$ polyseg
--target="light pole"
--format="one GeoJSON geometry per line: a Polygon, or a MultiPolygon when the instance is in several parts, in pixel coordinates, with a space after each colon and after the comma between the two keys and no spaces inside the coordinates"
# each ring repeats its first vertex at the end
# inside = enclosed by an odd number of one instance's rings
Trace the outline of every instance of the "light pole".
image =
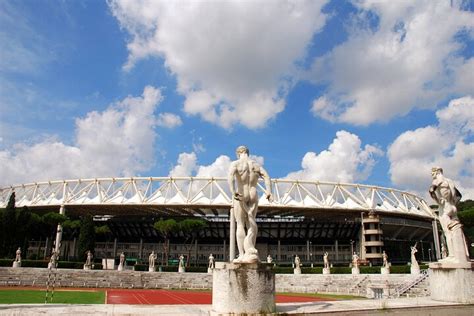
{"type": "Polygon", "coordinates": [[[350,241],[351,247],[351,254],[350,255],[352,256],[354,252],[354,243],[355,241],[351,239],[350,241]]]}
{"type": "Polygon", "coordinates": [[[429,255],[429,260],[431,263],[431,249],[428,249],[429,255]]]}

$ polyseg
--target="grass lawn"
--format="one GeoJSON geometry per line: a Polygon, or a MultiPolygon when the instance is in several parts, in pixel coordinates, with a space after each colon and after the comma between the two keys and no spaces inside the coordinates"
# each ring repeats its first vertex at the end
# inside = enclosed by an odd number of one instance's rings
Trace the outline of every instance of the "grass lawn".
{"type": "MultiPolygon", "coordinates": [[[[60,290],[58,291],[54,291],[54,295],[52,303],[61,304],[105,304],[105,291],[64,291],[60,290]]],[[[45,290],[8,290],[2,289],[0,292],[0,304],[24,304],[45,303],[45,290]]],[[[51,292],[49,292],[48,303],[50,303],[51,292]]]]}

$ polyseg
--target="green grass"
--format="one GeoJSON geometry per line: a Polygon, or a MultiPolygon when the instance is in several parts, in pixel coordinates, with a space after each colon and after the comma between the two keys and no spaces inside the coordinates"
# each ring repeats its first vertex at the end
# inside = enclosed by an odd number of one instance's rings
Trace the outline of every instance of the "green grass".
{"type": "Polygon", "coordinates": [[[344,300],[361,299],[365,299],[365,297],[350,295],[329,294],[319,293],[291,293],[285,292],[283,293],[277,293],[278,295],[293,296],[313,297],[322,298],[322,299],[326,298],[338,300],[344,300]]]}
{"type": "MultiPolygon", "coordinates": [[[[52,303],[59,304],[105,304],[105,291],[60,291],[55,291],[52,303]]],[[[0,304],[30,304],[45,303],[45,290],[0,290],[0,304]]],[[[50,298],[51,292],[49,292],[48,303],[50,303],[50,298]]]]}

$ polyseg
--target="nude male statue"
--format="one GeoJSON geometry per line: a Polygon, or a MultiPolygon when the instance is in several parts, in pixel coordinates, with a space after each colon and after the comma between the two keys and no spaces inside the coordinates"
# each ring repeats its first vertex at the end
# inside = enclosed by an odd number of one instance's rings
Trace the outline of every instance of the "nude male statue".
{"type": "Polygon", "coordinates": [[[323,256],[323,260],[324,266],[325,269],[329,269],[330,268],[328,256],[328,252],[325,252],[323,256]]]}
{"type": "Polygon", "coordinates": [[[16,251],[16,255],[15,262],[21,262],[21,248],[19,247],[16,251]]]}
{"type": "Polygon", "coordinates": [[[236,150],[237,160],[232,162],[229,169],[228,180],[231,193],[233,197],[233,207],[237,226],[236,229],[236,236],[239,253],[238,258],[234,259],[233,262],[242,263],[253,263],[259,261],[257,249],[255,247],[256,243],[257,231],[256,217],[258,206],[258,199],[257,186],[259,178],[263,178],[265,182],[265,193],[266,197],[270,202],[272,199],[270,177],[263,167],[256,162],[249,158],[249,149],[245,146],[239,146],[236,150]],[[237,188],[234,184],[237,183],[237,188]],[[244,230],[247,229],[247,234],[244,230]]]}
{"type": "Polygon", "coordinates": [[[155,266],[155,260],[157,259],[157,255],[155,254],[154,249],[151,254],[149,256],[149,268],[154,268],[155,266]]]}
{"type": "Polygon", "coordinates": [[[439,204],[439,220],[446,239],[448,253],[448,257],[440,260],[440,262],[465,263],[469,261],[467,245],[463,232],[462,227],[457,215],[457,205],[461,198],[461,194],[455,186],[453,181],[443,176],[443,169],[439,167],[433,167],[431,171],[433,180],[429,190],[430,196],[439,204]]]}

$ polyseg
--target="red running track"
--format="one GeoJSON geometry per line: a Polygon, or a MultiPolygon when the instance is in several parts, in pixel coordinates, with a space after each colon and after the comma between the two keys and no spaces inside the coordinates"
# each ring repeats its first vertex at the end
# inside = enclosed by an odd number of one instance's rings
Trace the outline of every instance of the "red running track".
{"type": "MultiPolygon", "coordinates": [[[[106,304],[150,304],[154,305],[167,304],[171,305],[180,304],[212,304],[212,296],[210,291],[190,291],[168,290],[133,290],[111,289],[107,291],[106,304]]],[[[324,299],[316,297],[305,296],[276,295],[276,303],[301,302],[329,301],[334,299],[324,299]]]]}

